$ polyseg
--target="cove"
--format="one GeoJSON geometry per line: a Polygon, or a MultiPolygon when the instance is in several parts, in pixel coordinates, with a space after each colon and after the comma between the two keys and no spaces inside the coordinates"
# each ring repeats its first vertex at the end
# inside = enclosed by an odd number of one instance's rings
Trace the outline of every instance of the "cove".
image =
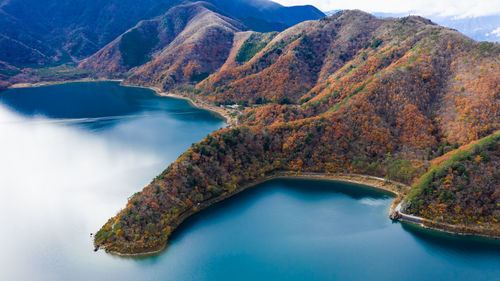
{"type": "Polygon", "coordinates": [[[423,230],[388,220],[388,213],[392,197],[371,189],[354,185],[316,180],[282,179],[265,182],[217,204],[190,218],[175,232],[166,251],[153,257],[137,258],[123,258],[109,255],[101,251],[94,253],[90,233],[123,207],[127,198],[146,184],[193,143],[199,141],[209,133],[224,126],[223,122],[207,111],[194,108],[183,100],[159,97],[147,89],[124,87],[114,82],[74,83],[36,88],[14,89],[0,92],[0,203],[2,210],[0,217],[2,246],[0,265],[3,280],[320,280],[497,280],[500,275],[500,246],[497,242],[472,238],[455,237],[423,230]]]}

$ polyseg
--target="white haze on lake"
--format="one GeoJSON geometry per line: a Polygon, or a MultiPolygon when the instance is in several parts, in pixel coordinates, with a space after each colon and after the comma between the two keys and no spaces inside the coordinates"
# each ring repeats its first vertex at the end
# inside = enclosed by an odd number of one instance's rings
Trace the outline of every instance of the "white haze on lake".
{"type": "MultiPolygon", "coordinates": [[[[59,264],[63,267],[66,263],[53,258],[83,260],[77,255],[89,255],[84,260],[90,264],[97,263],[100,259],[93,259],[92,244],[90,233],[95,231],[112,215],[125,206],[127,198],[150,181],[157,171],[157,167],[162,161],[151,151],[139,149],[115,140],[106,139],[88,130],[53,123],[43,117],[29,118],[20,116],[0,105],[0,230],[0,264],[6,267],[2,274],[1,280],[43,280],[58,279],[55,271],[53,276],[39,276],[40,272],[48,273],[42,267],[46,266],[55,267],[59,264]],[[56,250],[58,255],[52,254],[56,250]]],[[[57,268],[64,272],[66,268],[57,268]]]]}

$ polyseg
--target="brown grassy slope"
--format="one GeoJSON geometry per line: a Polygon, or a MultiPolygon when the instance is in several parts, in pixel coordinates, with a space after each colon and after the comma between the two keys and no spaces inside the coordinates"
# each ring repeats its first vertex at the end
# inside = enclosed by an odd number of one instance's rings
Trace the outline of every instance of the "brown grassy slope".
{"type": "Polygon", "coordinates": [[[230,102],[247,101],[254,104],[257,100],[274,102],[295,103],[299,98],[310,90],[321,79],[342,65],[346,61],[350,59],[351,55],[364,46],[369,38],[372,31],[382,20],[377,19],[365,13],[354,11],[347,14],[340,14],[317,21],[310,21],[299,24],[279,34],[247,63],[219,71],[200,84],[198,89],[216,93],[207,98],[217,102],[230,102]],[[341,61],[338,57],[339,53],[343,54],[341,61]]]}
{"type": "MultiPolygon", "coordinates": [[[[151,20],[142,21],[133,28],[120,36],[98,52],[81,63],[79,67],[92,70],[104,76],[122,75],[131,69],[134,75],[130,80],[135,83],[161,83],[163,76],[175,75],[179,76],[178,70],[189,72],[187,74],[210,72],[219,67],[226,59],[227,46],[232,40],[233,33],[244,27],[241,23],[228,17],[222,16],[214,6],[205,2],[197,2],[176,6],[168,11],[163,15],[151,20]],[[203,55],[212,57],[215,63],[202,58],[203,55]],[[201,44],[205,48],[200,48],[201,44]]],[[[178,77],[176,81],[185,81],[178,77]]],[[[155,86],[164,86],[161,84],[155,84],[155,86]]],[[[187,80],[191,79],[188,75],[187,80]]]]}
{"type": "MultiPolygon", "coordinates": [[[[377,105],[375,109],[390,125],[398,130],[396,134],[405,133],[404,142],[419,141],[421,146],[427,146],[444,138],[450,142],[463,144],[485,136],[498,129],[497,119],[500,108],[500,49],[498,45],[487,43],[477,43],[454,31],[430,24],[426,20],[414,17],[382,23],[375,33],[375,39],[352,55],[352,58],[329,76],[320,80],[313,88],[298,101],[301,106],[289,106],[285,109],[274,110],[275,104],[246,111],[239,121],[250,124],[267,124],[281,120],[288,121],[309,116],[315,116],[329,110],[337,110],[340,105],[348,102],[360,92],[372,92],[373,103],[377,105]],[[426,133],[422,138],[413,132],[426,133]]],[[[273,86],[278,85],[280,81],[274,80],[273,86]]],[[[225,93],[219,93],[223,98],[225,93]]]]}

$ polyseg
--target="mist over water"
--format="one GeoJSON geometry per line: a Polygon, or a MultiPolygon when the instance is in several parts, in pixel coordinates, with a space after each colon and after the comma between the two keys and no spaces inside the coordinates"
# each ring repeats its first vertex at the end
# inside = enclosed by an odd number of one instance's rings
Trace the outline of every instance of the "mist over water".
{"type": "Polygon", "coordinates": [[[122,87],[115,83],[75,83],[41,88],[8,90],[0,93],[0,190],[0,204],[3,210],[0,214],[0,239],[7,242],[2,245],[0,260],[2,272],[7,274],[8,280],[58,280],[62,277],[61,273],[77,265],[83,270],[98,261],[92,251],[92,241],[90,235],[100,228],[107,219],[124,207],[128,197],[143,187],[194,142],[201,140],[207,134],[223,125],[222,121],[205,112],[191,107],[186,101],[155,97],[152,91],[134,88],[122,87]],[[66,98],[63,102],[56,98],[60,96],[74,94],[74,100],[66,98]],[[39,102],[38,108],[33,103],[33,99],[39,102]],[[94,108],[93,104],[99,104],[99,109],[94,108]]]}
{"type": "Polygon", "coordinates": [[[190,218],[174,235],[167,251],[155,257],[143,258],[119,258],[100,251],[95,254],[90,235],[126,204],[127,198],[146,185],[193,143],[225,124],[209,113],[191,107],[186,101],[157,97],[149,90],[121,87],[115,83],[76,83],[64,85],[0,92],[0,280],[290,280],[496,280],[500,273],[500,246],[496,243],[437,235],[392,222],[386,217],[392,197],[358,186],[319,181],[279,180],[264,183],[190,218]],[[73,95],[62,102],[57,98],[69,93],[73,95]],[[34,106],[31,99],[38,100],[39,106],[34,106]],[[126,110],[116,112],[115,105],[126,110]],[[99,110],[91,105],[100,103],[99,110]]]}
{"type": "Polygon", "coordinates": [[[0,107],[0,153],[2,157],[0,163],[0,187],[2,194],[0,202],[4,211],[0,213],[0,224],[7,227],[0,234],[1,241],[7,241],[0,257],[7,259],[1,263],[21,276],[27,273],[37,273],[25,269],[26,261],[32,261],[34,265],[41,262],[40,266],[58,264],[56,257],[63,259],[69,258],[73,255],[78,244],[85,240],[84,247],[91,247],[89,236],[107,219],[106,214],[111,215],[121,208],[128,197],[146,183],[162,161],[153,151],[142,150],[117,142],[109,142],[87,131],[67,126],[55,125],[41,117],[30,120],[8,111],[4,107],[0,107]],[[58,253],[53,256],[48,253],[58,253]]]}

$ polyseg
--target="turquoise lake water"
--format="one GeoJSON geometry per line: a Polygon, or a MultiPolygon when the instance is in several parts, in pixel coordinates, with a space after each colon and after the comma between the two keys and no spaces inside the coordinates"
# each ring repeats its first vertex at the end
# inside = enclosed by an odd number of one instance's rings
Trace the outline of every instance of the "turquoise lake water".
{"type": "Polygon", "coordinates": [[[157,256],[144,258],[123,258],[109,255],[101,251],[94,253],[90,235],[126,204],[126,199],[144,186],[191,145],[225,124],[212,113],[191,107],[185,100],[158,97],[148,89],[123,87],[114,82],[75,83],[34,88],[14,89],[0,92],[0,215],[0,280],[8,280],[269,280],[500,280],[500,243],[487,240],[449,236],[390,221],[387,216],[392,197],[376,191],[353,185],[313,180],[273,180],[249,189],[190,218],[175,233],[167,250],[157,256]]]}

